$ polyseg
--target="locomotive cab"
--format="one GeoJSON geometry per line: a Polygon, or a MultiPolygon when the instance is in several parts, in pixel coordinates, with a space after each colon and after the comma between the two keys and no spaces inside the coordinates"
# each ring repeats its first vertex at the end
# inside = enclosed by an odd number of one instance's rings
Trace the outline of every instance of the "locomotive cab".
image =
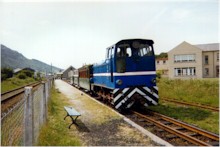
{"type": "MultiPolygon", "coordinates": [[[[153,41],[149,43],[139,40],[133,40],[129,41],[122,41],[117,44],[116,49],[116,72],[121,73],[133,71],[143,71],[148,70],[140,63],[143,63],[143,58],[147,58],[151,57],[150,61],[151,59],[152,61],[152,56],[154,59],[153,41]],[[133,65],[131,66],[129,68],[129,65],[133,65]]],[[[149,70],[151,69],[154,70],[151,67],[149,70]]]]}

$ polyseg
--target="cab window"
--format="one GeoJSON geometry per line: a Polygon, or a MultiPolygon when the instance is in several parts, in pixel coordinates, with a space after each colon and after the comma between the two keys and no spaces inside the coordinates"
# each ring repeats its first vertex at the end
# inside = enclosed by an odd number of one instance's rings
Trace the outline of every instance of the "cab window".
{"type": "Polygon", "coordinates": [[[138,55],[142,57],[143,56],[152,56],[153,55],[153,51],[151,47],[147,45],[143,45],[143,46],[139,48],[138,53],[138,55]]]}
{"type": "Polygon", "coordinates": [[[122,48],[117,48],[117,57],[131,57],[132,55],[132,51],[130,47],[124,48],[120,47],[122,48]]]}
{"type": "Polygon", "coordinates": [[[114,56],[114,48],[112,46],[111,51],[111,58],[115,57],[114,56]]]}
{"type": "Polygon", "coordinates": [[[109,49],[107,49],[106,55],[106,59],[110,59],[111,54],[111,50],[109,49]]]}

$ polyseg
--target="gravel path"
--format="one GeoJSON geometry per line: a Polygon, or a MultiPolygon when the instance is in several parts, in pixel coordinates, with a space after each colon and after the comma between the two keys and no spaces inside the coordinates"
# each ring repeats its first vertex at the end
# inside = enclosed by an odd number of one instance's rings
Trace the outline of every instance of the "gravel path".
{"type": "MultiPolygon", "coordinates": [[[[82,141],[82,145],[87,146],[153,146],[158,145],[149,138],[149,137],[141,133],[135,128],[130,125],[123,120],[123,118],[109,108],[102,105],[93,100],[88,96],[77,89],[66,83],[60,80],[56,80],[55,83],[56,88],[62,93],[69,99],[69,106],[73,106],[73,107],[82,114],[77,120],[78,126],[72,124],[70,131],[80,137],[82,141]]],[[[71,121],[70,120],[65,121],[71,121]]]]}

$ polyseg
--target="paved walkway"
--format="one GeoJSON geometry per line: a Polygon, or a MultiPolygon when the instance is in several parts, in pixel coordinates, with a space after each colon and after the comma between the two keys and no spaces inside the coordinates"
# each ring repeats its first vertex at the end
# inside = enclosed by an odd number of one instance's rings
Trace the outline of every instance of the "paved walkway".
{"type": "Polygon", "coordinates": [[[122,116],[113,110],[98,102],[94,100],[87,95],[63,81],[59,80],[55,80],[55,87],[69,99],[69,106],[73,106],[73,107],[82,114],[77,120],[78,126],[72,124],[70,131],[80,136],[83,141],[83,145],[88,146],[138,146],[153,146],[158,145],[147,136],[142,133],[138,130],[130,125],[126,122],[124,120],[123,116],[122,116]]]}

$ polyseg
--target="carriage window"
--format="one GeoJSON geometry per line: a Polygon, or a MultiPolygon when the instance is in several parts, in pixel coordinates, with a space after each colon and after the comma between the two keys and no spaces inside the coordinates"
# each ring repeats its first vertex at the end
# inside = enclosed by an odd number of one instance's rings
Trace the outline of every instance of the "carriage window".
{"type": "Polygon", "coordinates": [[[138,55],[141,56],[152,56],[153,54],[152,48],[149,46],[145,46],[147,45],[144,46],[139,48],[138,55]]]}

